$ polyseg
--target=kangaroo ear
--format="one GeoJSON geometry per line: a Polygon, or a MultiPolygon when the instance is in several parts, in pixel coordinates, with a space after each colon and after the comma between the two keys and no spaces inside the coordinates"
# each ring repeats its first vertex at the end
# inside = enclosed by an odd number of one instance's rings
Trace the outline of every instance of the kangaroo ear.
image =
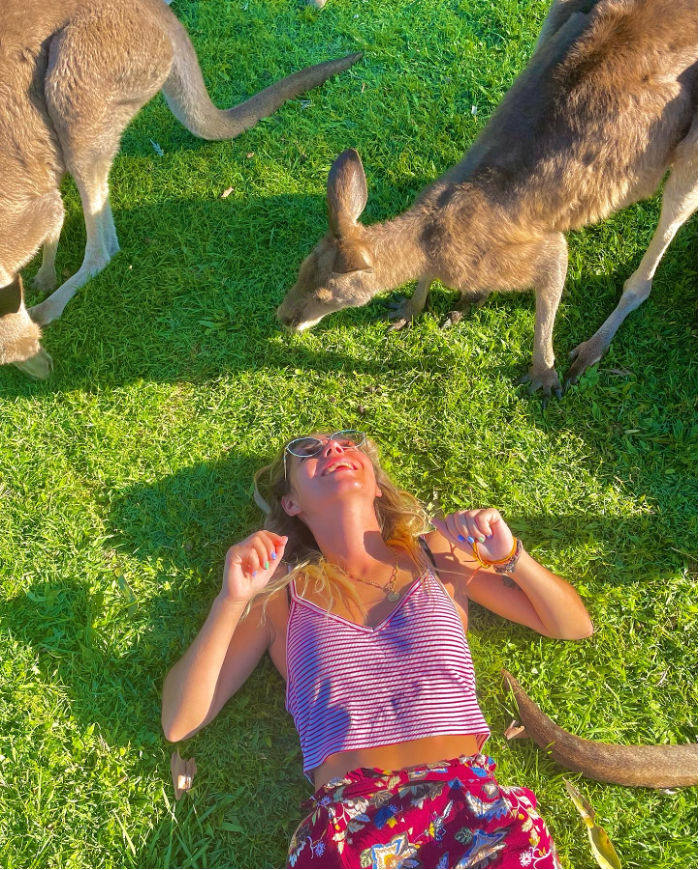
{"type": "Polygon", "coordinates": [[[0,289],[0,317],[7,314],[16,313],[20,310],[24,295],[21,276],[17,275],[13,283],[0,289]]]}
{"type": "Polygon", "coordinates": [[[335,160],[329,173],[327,188],[327,201],[328,219],[331,231],[338,238],[352,228],[364,209],[367,201],[367,189],[366,180],[360,156],[355,149],[348,149],[335,160]]]}
{"type": "Polygon", "coordinates": [[[369,253],[364,246],[357,244],[341,244],[338,248],[333,267],[333,272],[338,273],[347,273],[360,270],[367,271],[373,268],[369,253]]]}

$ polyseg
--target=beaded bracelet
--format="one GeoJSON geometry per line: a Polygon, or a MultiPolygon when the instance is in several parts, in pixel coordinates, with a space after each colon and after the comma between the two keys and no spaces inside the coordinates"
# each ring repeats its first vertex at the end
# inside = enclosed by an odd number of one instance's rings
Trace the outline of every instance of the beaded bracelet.
{"type": "Polygon", "coordinates": [[[493,561],[485,561],[479,554],[476,541],[474,541],[472,549],[475,557],[482,567],[491,567],[498,573],[510,573],[515,567],[523,551],[522,541],[519,539],[514,539],[514,544],[511,551],[504,559],[493,561]]]}
{"type": "Polygon", "coordinates": [[[497,564],[493,566],[495,572],[503,574],[511,573],[514,569],[519,559],[523,552],[523,545],[521,540],[517,538],[515,549],[512,555],[506,562],[497,564]]]}

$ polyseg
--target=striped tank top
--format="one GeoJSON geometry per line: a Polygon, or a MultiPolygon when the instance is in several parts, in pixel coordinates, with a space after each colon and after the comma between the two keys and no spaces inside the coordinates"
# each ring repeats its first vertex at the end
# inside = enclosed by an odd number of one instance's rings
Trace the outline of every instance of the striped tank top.
{"type": "Polygon", "coordinates": [[[287,630],[287,681],[286,706],[299,733],[305,774],[310,780],[312,771],[334,753],[404,742],[436,735],[475,734],[480,750],[490,733],[477,702],[473,664],[462,621],[449,594],[430,570],[411,584],[395,609],[375,627],[363,626],[323,609],[299,596],[293,580],[290,584],[290,609],[287,630]]]}

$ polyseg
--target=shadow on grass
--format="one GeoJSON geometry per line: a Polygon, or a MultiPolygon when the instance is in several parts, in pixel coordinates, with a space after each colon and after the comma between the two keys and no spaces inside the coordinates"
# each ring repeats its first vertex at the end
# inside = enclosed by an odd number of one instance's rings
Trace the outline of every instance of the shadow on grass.
{"type": "Polygon", "coordinates": [[[300,802],[310,793],[302,777],[298,739],[284,705],[284,683],[266,656],[240,692],[203,732],[177,746],[183,757],[196,756],[199,770],[193,791],[176,806],[170,785],[169,757],[175,747],[166,743],[160,728],[161,690],[164,675],[191,643],[220,587],[222,558],[229,543],[241,537],[241,527],[252,524],[239,505],[246,502],[251,471],[260,464],[256,456],[231,457],[212,466],[202,464],[147,486],[135,486],[113,503],[103,577],[91,586],[72,580],[39,584],[3,604],[2,630],[35,650],[42,684],[59,688],[63,713],[60,726],[75,720],[82,734],[95,732],[100,745],[91,751],[94,765],[113,755],[132,759],[132,776],[162,779],[169,809],[159,806],[159,824],[133,854],[135,867],[250,866],[243,854],[249,836],[259,837],[270,866],[283,866],[284,846],[298,821],[300,802]],[[259,807],[267,807],[268,817],[260,819],[259,807]]]}
{"type": "MultiPolygon", "coordinates": [[[[295,280],[299,264],[326,230],[324,197],[278,196],[248,201],[218,200],[199,202],[176,200],[116,214],[122,252],[78,293],[61,320],[46,328],[44,344],[54,357],[57,370],[47,382],[33,382],[8,365],[0,371],[0,395],[36,397],[122,385],[138,381],[201,384],[235,371],[288,368],[332,372],[360,372],[384,379],[416,367],[416,356],[393,335],[386,335],[386,355],[372,360],[349,357],[331,350],[319,352],[307,348],[304,337],[286,335],[275,319],[275,310],[295,280]]],[[[637,264],[621,262],[614,275],[584,275],[568,293],[569,308],[575,300],[574,324],[596,307],[597,300],[609,298],[611,286],[620,287],[637,264]]],[[[385,319],[385,303],[381,300],[359,309],[349,309],[330,316],[314,329],[314,335],[346,325],[354,327],[385,319]]],[[[64,275],[76,271],[82,258],[84,230],[81,217],[75,215],[67,222],[62,243],[67,242],[64,275]]],[[[534,311],[533,294],[498,294],[486,304],[501,309],[505,319],[522,306],[534,311]]],[[[441,323],[454,304],[455,295],[434,289],[428,304],[441,323]]],[[[560,315],[555,326],[555,345],[560,345],[569,330],[560,315]]],[[[509,375],[517,380],[523,361],[515,359],[509,375]]],[[[560,360],[577,342],[567,339],[560,360]]],[[[576,333],[576,341],[589,337],[592,332],[576,333]]],[[[625,341],[626,323],[619,334],[625,341]]]]}
{"type": "MultiPolygon", "coordinates": [[[[295,280],[300,263],[326,231],[324,196],[286,196],[236,202],[235,195],[229,199],[200,202],[177,200],[115,214],[122,250],[104,270],[77,293],[61,319],[45,328],[44,345],[54,357],[58,369],[46,383],[31,381],[9,365],[0,371],[0,394],[8,396],[55,394],[128,384],[135,381],[204,383],[230,371],[293,366],[342,371],[346,362],[331,354],[317,356],[294,343],[299,340],[283,332],[275,317],[275,310],[295,280]],[[284,340],[277,346],[272,341],[282,335],[284,340]]],[[[60,247],[63,257],[59,270],[64,278],[78,270],[85,245],[82,215],[72,215],[65,225],[60,247]]],[[[382,303],[364,309],[343,311],[319,326],[317,331],[384,316],[382,303]]],[[[364,362],[361,370],[381,375],[387,368],[384,364],[364,362]]],[[[43,297],[29,290],[28,305],[36,304],[43,297]]],[[[28,272],[35,272],[40,261],[37,257],[28,272]]]]}
{"type": "Polygon", "coordinates": [[[76,581],[38,584],[26,593],[15,597],[3,605],[3,628],[33,648],[38,656],[45,684],[59,683],[66,694],[71,715],[86,726],[99,722],[101,736],[111,746],[135,745],[139,748],[153,747],[159,740],[159,715],[151,679],[143,667],[143,659],[135,672],[127,666],[131,652],[120,652],[114,648],[100,623],[111,609],[103,591],[96,592],[76,581]]]}
{"type": "MultiPolygon", "coordinates": [[[[201,464],[150,485],[135,486],[113,502],[104,556],[103,581],[97,590],[73,580],[59,583],[45,582],[3,604],[3,625],[19,638],[30,643],[45,659],[47,669],[59,676],[61,684],[74,690],[72,712],[89,723],[95,715],[114,725],[107,742],[121,743],[135,738],[127,714],[136,711],[137,718],[153,720],[148,739],[159,736],[160,683],[171,663],[171,657],[182,653],[201,617],[220,587],[220,571],[226,549],[251,522],[240,506],[248,501],[247,492],[253,472],[261,464],[256,457],[230,457],[218,464],[201,464]],[[148,688],[123,680],[123,666],[131,661],[138,648],[138,664],[148,688]],[[119,632],[113,630],[112,621],[124,619],[140,628],[125,647],[119,632]],[[153,568],[146,576],[134,578],[122,564],[123,556],[153,568]],[[104,699],[94,693],[92,681],[99,673],[105,685],[120,689],[104,699]]],[[[260,513],[253,504],[251,512],[260,513]]]]}
{"type": "MultiPolygon", "coordinates": [[[[252,501],[252,476],[270,457],[235,455],[218,461],[199,463],[150,484],[138,484],[121,493],[111,504],[108,521],[109,539],[116,552],[158,568],[164,576],[206,576],[214,560],[221,566],[227,548],[263,525],[263,515],[252,501]]],[[[516,534],[524,538],[529,546],[564,552],[590,544],[600,550],[606,566],[616,566],[621,573],[614,582],[624,585],[625,565],[634,565],[635,580],[645,576],[661,582],[664,578],[649,560],[648,540],[664,541],[667,531],[659,514],[651,513],[633,517],[596,515],[583,511],[577,514],[535,513],[510,515],[506,519],[516,534]],[[646,572],[639,566],[650,563],[646,572]]],[[[676,551],[677,556],[667,553],[669,573],[693,559],[692,555],[676,551]]]]}
{"type": "MultiPolygon", "coordinates": [[[[164,800],[156,800],[155,822],[147,840],[132,846],[133,862],[123,866],[145,867],[252,866],[244,856],[250,835],[260,839],[270,867],[284,865],[285,846],[300,817],[299,805],[308,796],[309,786],[302,778],[298,739],[284,707],[284,684],[266,657],[246,685],[202,733],[176,746],[166,743],[160,729],[161,687],[165,672],[185,650],[203,619],[207,607],[167,598],[146,603],[140,595],[135,611],[112,597],[108,587],[103,592],[66,582],[59,584],[45,583],[3,605],[3,633],[30,645],[37,657],[41,685],[59,687],[61,712],[54,739],[79,740],[76,755],[100,772],[113,758],[122,758],[130,777],[129,789],[136,800],[141,779],[162,781],[164,800]],[[196,757],[198,768],[194,789],[176,805],[170,781],[169,755],[176,747],[185,758],[196,757]],[[108,631],[107,620],[129,639],[125,643],[108,631]],[[258,808],[266,806],[268,815],[261,820],[258,808]]],[[[119,790],[118,781],[108,785],[119,790]]]]}

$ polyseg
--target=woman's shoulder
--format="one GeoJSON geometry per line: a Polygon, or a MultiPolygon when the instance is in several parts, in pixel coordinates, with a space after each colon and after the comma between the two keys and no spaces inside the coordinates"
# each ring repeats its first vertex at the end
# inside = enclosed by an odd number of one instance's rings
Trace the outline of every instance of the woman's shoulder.
{"type": "Polygon", "coordinates": [[[457,548],[438,531],[432,531],[421,536],[432,554],[433,564],[434,569],[444,584],[453,587],[457,584],[461,585],[460,580],[471,579],[477,566],[472,557],[464,551],[457,548]]]}
{"type": "MultiPolygon", "coordinates": [[[[265,609],[265,619],[270,622],[270,626],[275,636],[286,636],[286,630],[289,617],[290,606],[289,585],[287,585],[266,596],[265,609]]],[[[259,606],[262,610],[262,601],[259,606]]]]}
{"type": "Polygon", "coordinates": [[[427,546],[430,552],[435,556],[442,555],[446,553],[450,553],[452,548],[449,542],[437,531],[430,531],[420,536],[427,546]]]}

